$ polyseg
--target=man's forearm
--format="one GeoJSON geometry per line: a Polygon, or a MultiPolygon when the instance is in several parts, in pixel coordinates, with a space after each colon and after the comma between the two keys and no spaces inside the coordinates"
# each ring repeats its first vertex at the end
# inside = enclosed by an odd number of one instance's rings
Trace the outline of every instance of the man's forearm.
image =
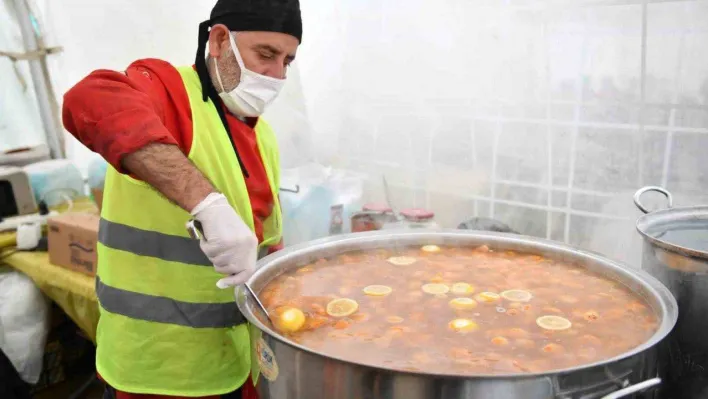
{"type": "Polygon", "coordinates": [[[124,168],[145,182],[151,185],[166,197],[182,208],[189,212],[210,193],[216,191],[210,182],[188,159],[176,145],[153,143],[125,156],[122,161],[124,168]]]}

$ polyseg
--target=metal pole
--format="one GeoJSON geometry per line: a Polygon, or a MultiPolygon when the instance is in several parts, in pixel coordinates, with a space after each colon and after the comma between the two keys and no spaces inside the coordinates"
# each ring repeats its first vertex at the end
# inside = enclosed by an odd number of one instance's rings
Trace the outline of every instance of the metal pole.
{"type": "MultiPolygon", "coordinates": [[[[46,53],[41,56],[28,60],[29,66],[37,100],[40,115],[51,158],[65,158],[61,137],[63,131],[59,122],[58,107],[50,81],[46,59],[46,53]]],[[[12,0],[21,30],[25,51],[30,52],[39,50],[43,48],[41,33],[35,27],[36,20],[33,15],[27,0],[12,0]]]]}

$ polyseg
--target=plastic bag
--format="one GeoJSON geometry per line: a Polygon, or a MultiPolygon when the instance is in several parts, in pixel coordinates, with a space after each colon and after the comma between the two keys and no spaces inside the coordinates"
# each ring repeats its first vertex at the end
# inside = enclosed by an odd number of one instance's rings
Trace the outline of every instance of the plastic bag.
{"type": "Polygon", "coordinates": [[[24,167],[25,172],[27,173],[37,202],[44,201],[50,207],[58,205],[69,199],[85,196],[85,186],[83,178],[79,170],[71,161],[63,159],[52,160],[35,163],[24,167]]]}
{"type": "Polygon", "coordinates": [[[353,214],[361,209],[362,201],[364,176],[350,171],[339,170],[317,164],[307,164],[300,167],[283,170],[281,177],[280,202],[283,213],[284,237],[284,244],[288,246],[303,242],[338,234],[351,232],[351,218],[353,214]]]}
{"type": "Polygon", "coordinates": [[[23,274],[12,269],[6,267],[0,269],[0,347],[10,360],[24,381],[34,385],[39,379],[42,369],[44,352],[49,326],[49,304],[48,300],[30,279],[23,274]]]}
{"type": "Polygon", "coordinates": [[[102,189],[105,181],[105,177],[108,165],[106,161],[102,158],[98,157],[93,159],[89,164],[88,169],[88,184],[90,189],[102,189]]]}

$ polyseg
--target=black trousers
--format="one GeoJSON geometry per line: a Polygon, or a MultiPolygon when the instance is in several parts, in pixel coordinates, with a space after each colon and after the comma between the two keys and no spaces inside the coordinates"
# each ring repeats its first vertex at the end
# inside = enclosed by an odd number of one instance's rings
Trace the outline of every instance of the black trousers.
{"type": "Polygon", "coordinates": [[[0,349],[0,398],[7,399],[30,399],[30,386],[23,381],[7,356],[0,349]]]}

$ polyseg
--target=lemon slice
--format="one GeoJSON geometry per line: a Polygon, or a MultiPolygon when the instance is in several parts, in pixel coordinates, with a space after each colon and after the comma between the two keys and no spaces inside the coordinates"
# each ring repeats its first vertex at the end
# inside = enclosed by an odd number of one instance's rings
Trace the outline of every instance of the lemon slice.
{"type": "Polygon", "coordinates": [[[551,315],[545,315],[547,316],[542,316],[536,319],[537,325],[544,329],[551,330],[563,330],[568,329],[573,325],[569,320],[559,316],[551,315]]]}
{"type": "Polygon", "coordinates": [[[467,319],[454,319],[448,323],[448,327],[453,330],[459,332],[468,332],[477,330],[479,327],[474,321],[467,319]]]}
{"type": "Polygon", "coordinates": [[[352,299],[344,298],[339,298],[331,301],[327,304],[326,309],[327,314],[334,317],[345,317],[350,315],[354,313],[358,310],[358,303],[352,299]]]}
{"type": "Polygon", "coordinates": [[[462,310],[468,310],[473,309],[477,306],[477,302],[470,298],[462,297],[464,298],[455,298],[449,302],[449,306],[455,309],[462,310]]]}
{"type": "Polygon", "coordinates": [[[465,295],[472,294],[474,291],[474,287],[468,283],[460,282],[459,283],[455,283],[451,286],[451,290],[453,294],[460,295],[465,295]]]}
{"type": "Polygon", "coordinates": [[[415,258],[406,256],[394,256],[396,257],[391,257],[387,259],[388,262],[394,265],[399,266],[406,266],[414,264],[417,260],[415,258]]]}
{"type": "Polygon", "coordinates": [[[305,315],[300,309],[294,308],[289,307],[289,308],[276,312],[276,316],[274,319],[274,324],[277,329],[283,332],[291,333],[297,331],[302,328],[305,322],[305,315]]]}
{"type": "Polygon", "coordinates": [[[366,295],[375,296],[384,296],[388,295],[392,292],[392,288],[388,286],[382,285],[369,285],[363,289],[363,291],[366,295]]]}
{"type": "Polygon", "coordinates": [[[504,291],[501,293],[501,297],[513,302],[527,302],[531,300],[533,296],[530,292],[516,289],[504,291]]]}
{"type": "Polygon", "coordinates": [[[476,296],[475,299],[480,302],[489,303],[493,303],[499,300],[500,299],[500,295],[492,292],[482,292],[476,296]]]}
{"type": "Polygon", "coordinates": [[[447,285],[443,284],[435,283],[429,283],[431,284],[426,284],[422,286],[422,290],[426,293],[436,295],[442,295],[448,293],[450,289],[447,285]]]}
{"type": "Polygon", "coordinates": [[[421,250],[428,253],[436,253],[441,251],[441,249],[439,246],[435,245],[426,245],[422,247],[421,246],[421,250]]]}

